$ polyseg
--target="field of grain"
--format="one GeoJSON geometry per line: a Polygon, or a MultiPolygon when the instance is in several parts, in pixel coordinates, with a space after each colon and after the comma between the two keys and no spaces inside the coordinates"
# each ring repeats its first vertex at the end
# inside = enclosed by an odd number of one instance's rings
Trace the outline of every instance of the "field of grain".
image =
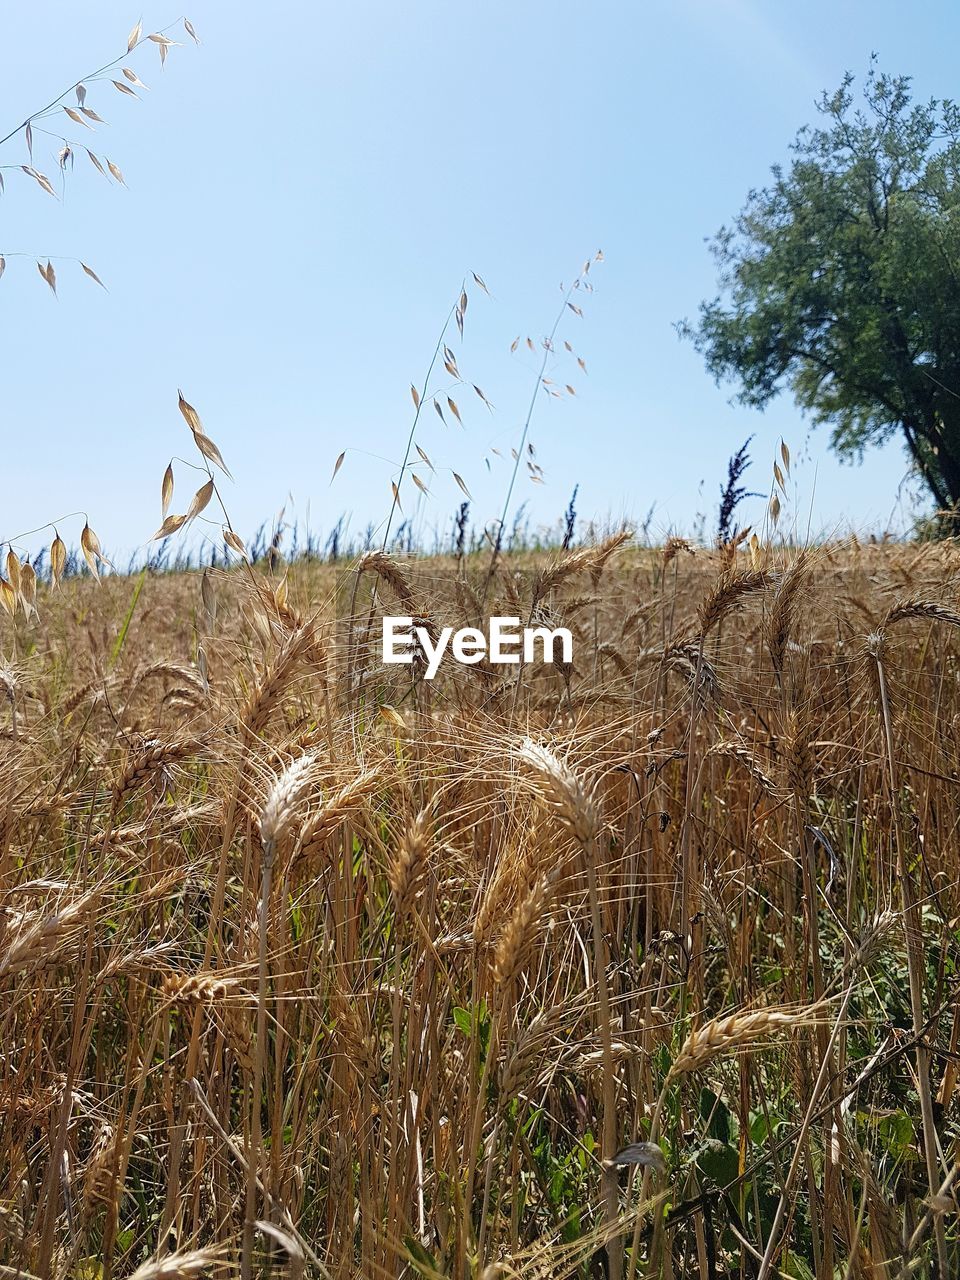
{"type": "Polygon", "coordinates": [[[374,552],[357,564],[67,580],[4,624],[0,857],[0,1275],[30,1277],[326,1276],[347,1277],[866,1277],[957,1274],[960,861],[960,554],[952,543],[707,551],[676,541],[643,551],[616,537],[593,548],[502,561],[487,584],[486,562],[400,561],[374,552]],[[382,668],[376,621],[384,610],[460,626],[493,612],[565,624],[576,636],[572,666],[445,666],[431,683],[419,667],[382,668]]]}

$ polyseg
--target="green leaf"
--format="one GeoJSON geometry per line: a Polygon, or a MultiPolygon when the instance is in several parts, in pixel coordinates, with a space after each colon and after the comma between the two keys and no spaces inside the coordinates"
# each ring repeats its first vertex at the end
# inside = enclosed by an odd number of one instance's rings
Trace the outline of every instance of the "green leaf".
{"type": "Polygon", "coordinates": [[[115,666],[124,645],[128,632],[145,580],[147,570],[145,566],[136,582],[127,612],[111,654],[110,665],[115,666]]]}
{"type": "Polygon", "coordinates": [[[766,1113],[760,1111],[752,1113],[749,1126],[751,1139],[754,1144],[761,1146],[774,1137],[779,1126],[784,1123],[783,1117],[772,1111],[766,1113]]]}
{"type": "Polygon", "coordinates": [[[710,1179],[719,1187],[725,1186],[737,1179],[739,1172],[739,1156],[736,1148],[715,1140],[708,1140],[703,1145],[697,1159],[697,1166],[704,1175],[710,1179]]]}
{"type": "Polygon", "coordinates": [[[781,1265],[781,1273],[796,1280],[817,1280],[816,1275],[808,1263],[796,1254],[788,1251],[784,1256],[781,1265]]]}
{"type": "Polygon", "coordinates": [[[462,1007],[455,1007],[453,1010],[453,1019],[456,1026],[462,1033],[468,1037],[472,1037],[473,1027],[473,1022],[472,1017],[469,1011],[462,1007]]]}
{"type": "Polygon", "coordinates": [[[709,1136],[723,1143],[729,1143],[731,1136],[731,1115],[729,1110],[715,1092],[705,1086],[700,1093],[700,1114],[704,1121],[708,1122],[708,1130],[709,1136]]]}
{"type": "Polygon", "coordinates": [[[423,1276],[433,1278],[441,1275],[436,1261],[424,1246],[414,1237],[410,1235],[404,1235],[404,1244],[410,1261],[417,1273],[423,1276]]]}

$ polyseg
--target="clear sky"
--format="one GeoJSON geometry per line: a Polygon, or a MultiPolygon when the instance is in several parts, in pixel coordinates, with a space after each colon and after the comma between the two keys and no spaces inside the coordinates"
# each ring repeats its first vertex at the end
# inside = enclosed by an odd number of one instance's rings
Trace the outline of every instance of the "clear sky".
{"type": "MultiPolygon", "coordinates": [[[[356,527],[384,519],[412,412],[409,383],[422,381],[441,324],[465,272],[478,271],[494,297],[472,288],[464,341],[450,340],[462,372],[497,408],[490,414],[470,388],[455,391],[465,428],[426,415],[419,440],[437,469],[417,519],[445,525],[461,499],[452,470],[470,487],[478,520],[495,518],[506,494],[510,448],[517,440],[535,379],[536,359],[511,340],[548,331],[559,305],[558,287],[598,248],[594,293],[560,330],[586,362],[587,377],[568,359],[549,374],[578,395],[538,402],[531,432],[545,484],[521,476],[513,505],[526,500],[535,523],[556,520],[577,483],[581,516],[642,518],[654,506],[653,530],[688,529],[701,509],[711,526],[727,457],[754,432],[752,487],[766,490],[775,447],[783,434],[795,455],[796,509],[817,528],[872,528],[890,521],[906,466],[898,446],[871,456],[861,468],[841,467],[784,397],[763,414],[731,406],[672,327],[715,288],[705,238],[732,216],[813,111],[815,96],[878,52],[883,69],[912,74],[920,96],[957,96],[956,55],[960,15],[953,4],[817,0],[794,6],[751,0],[488,0],[471,6],[426,1],[326,4],[199,1],[187,13],[204,43],[172,49],[162,72],[154,45],[137,50],[128,63],[149,87],[139,101],[90,80],[87,104],[110,122],[89,133],[66,118],[44,124],[117,163],[128,189],[103,179],[81,153],[59,201],[14,167],[5,169],[0,225],[4,440],[2,539],[82,507],[107,546],[132,550],[158,527],[160,478],[171,455],[189,452],[189,433],[175,406],[178,386],[198,409],[236,477],[225,491],[235,526],[245,534],[282,507],[324,530],[346,509],[356,527]],[[33,258],[51,256],[58,275],[56,300],[38,275],[33,258]],[[69,258],[87,261],[110,288],[103,293],[69,258]],[[350,450],[332,488],[333,461],[350,450]]],[[[122,51],[139,11],[115,0],[9,0],[0,17],[0,136],[75,80],[122,51]]],[[[56,179],[58,141],[34,132],[35,167],[56,179]]],[[[147,0],[144,31],[162,29],[182,12],[147,0]]],[[[28,162],[22,135],[0,149],[0,164],[28,162]]],[[[183,510],[193,484],[181,469],[173,510],[183,510]]],[[[419,507],[411,480],[402,488],[405,511],[419,507]]]]}

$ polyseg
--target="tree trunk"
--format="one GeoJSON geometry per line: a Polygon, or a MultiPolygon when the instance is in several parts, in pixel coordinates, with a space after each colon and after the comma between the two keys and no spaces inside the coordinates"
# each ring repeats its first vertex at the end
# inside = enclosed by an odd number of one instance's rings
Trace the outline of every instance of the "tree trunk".
{"type": "Polygon", "coordinates": [[[926,444],[927,468],[935,477],[936,487],[928,482],[942,512],[941,520],[947,536],[957,536],[960,532],[960,397],[948,394],[945,387],[933,400],[930,414],[923,433],[926,444]]]}
{"type": "Polygon", "coordinates": [[[938,464],[938,457],[934,447],[930,445],[926,432],[915,423],[904,421],[902,427],[909,452],[923,480],[930,492],[939,510],[950,509],[953,505],[954,501],[944,483],[938,464]]]}

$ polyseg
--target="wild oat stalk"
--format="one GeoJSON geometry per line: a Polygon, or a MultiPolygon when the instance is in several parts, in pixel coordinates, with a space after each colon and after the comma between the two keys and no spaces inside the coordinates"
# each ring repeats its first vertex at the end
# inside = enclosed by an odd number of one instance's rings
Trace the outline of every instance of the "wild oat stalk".
{"type": "Polygon", "coordinates": [[[571,301],[586,279],[592,262],[602,261],[602,254],[598,253],[585,263],[581,272],[573,281],[564,294],[563,299],[549,334],[542,341],[542,355],[519,441],[514,453],[514,463],[506,493],[503,508],[496,528],[488,571],[484,583],[481,599],[485,602],[493,576],[496,570],[502,548],[502,540],[521,460],[524,456],[532,417],[540,396],[544,390],[544,378],[548,362],[555,353],[554,343],[561,324],[571,310],[575,314],[582,314],[579,307],[571,301]]]}

